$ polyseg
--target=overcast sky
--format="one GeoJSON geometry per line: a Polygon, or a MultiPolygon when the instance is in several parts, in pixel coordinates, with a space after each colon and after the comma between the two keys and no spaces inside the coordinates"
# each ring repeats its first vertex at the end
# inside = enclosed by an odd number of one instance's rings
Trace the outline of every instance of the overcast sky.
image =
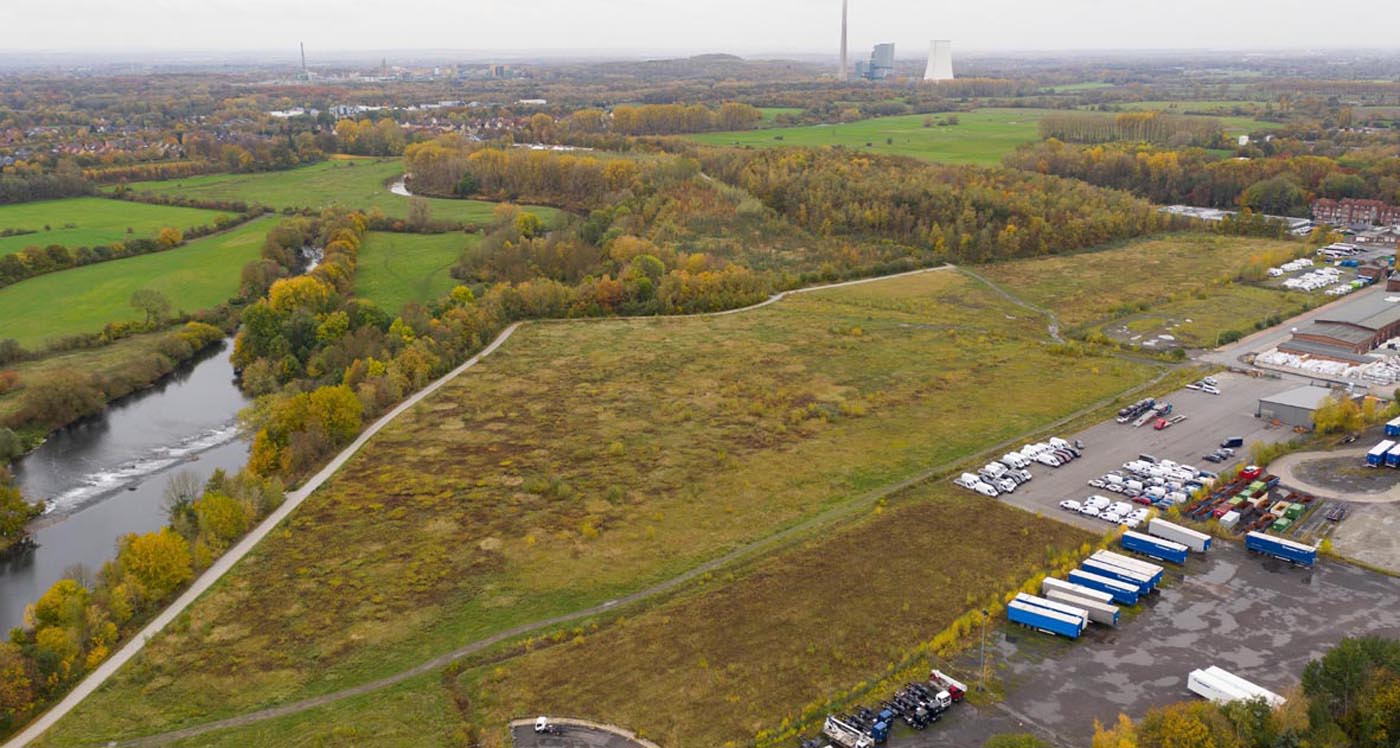
{"type": "MultiPolygon", "coordinates": [[[[834,53],[839,35],[839,0],[365,0],[0,0],[0,50],[292,50],[304,40],[313,59],[317,50],[597,50],[834,53]]],[[[851,0],[851,44],[857,51],[877,41],[896,41],[901,56],[917,56],[932,38],[952,38],[956,49],[975,50],[1326,48],[1358,44],[1368,47],[1400,47],[1400,2],[1385,0],[1089,0],[851,0]]]]}

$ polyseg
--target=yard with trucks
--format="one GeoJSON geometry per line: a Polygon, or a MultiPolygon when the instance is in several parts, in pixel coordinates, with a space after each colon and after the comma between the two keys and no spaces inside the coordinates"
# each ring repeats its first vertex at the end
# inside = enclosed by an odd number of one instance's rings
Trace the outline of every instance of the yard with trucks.
{"type": "MultiPolygon", "coordinates": [[[[993,555],[944,570],[927,585],[907,585],[895,574],[877,584],[904,585],[895,617],[813,604],[811,592],[779,597],[766,579],[725,567],[703,581],[714,588],[697,602],[725,593],[753,601],[753,634],[724,630],[719,616],[695,616],[697,645],[710,637],[724,648],[709,662],[753,662],[763,678],[799,664],[831,684],[877,676],[896,651],[912,647],[987,594],[993,581],[1028,571],[1085,537],[1068,527],[967,497],[925,502],[903,514],[877,500],[903,481],[1041,427],[1149,381],[1160,368],[1132,360],[1061,355],[1048,342],[1044,320],[962,273],[944,270],[795,295],[759,310],[706,318],[593,321],[527,324],[489,358],[398,418],[186,615],[187,622],[154,638],[140,658],[57,726],[44,745],[65,745],[135,737],[327,693],[391,675],[499,631],[624,597],[777,534],[814,550],[772,562],[835,564],[811,577],[867,587],[885,559],[819,550],[834,525],[864,515],[901,517],[933,538],[967,538],[950,555],[973,559],[972,547],[984,543],[993,555]],[[771,636],[796,625],[834,628],[823,657],[772,646],[771,636]],[[1033,391],[1049,377],[1065,385],[1060,395],[1004,408],[1003,389],[1033,391]],[[758,588],[730,588],[743,577],[758,588]]],[[[600,705],[635,700],[635,684],[680,677],[677,664],[613,645],[607,655],[638,669],[616,668],[616,680],[594,680],[600,705]]],[[[736,704],[718,667],[686,689],[708,689],[695,710],[649,722],[651,730],[696,723],[736,704]]],[[[762,712],[800,711],[818,690],[763,681],[772,695],[762,712]]],[[[743,739],[764,728],[753,710],[717,723],[709,738],[743,739]]],[[[582,688],[553,670],[522,664],[510,688],[533,689],[534,678],[549,678],[561,689],[582,688]]],[[[659,639],[679,617],[622,608],[618,612],[659,639]]],[[[938,548],[915,544],[908,563],[940,569],[938,548]]],[[[297,717],[312,736],[350,727],[297,717]]],[[[580,645],[579,656],[594,652],[583,623],[580,645]]],[[[498,732],[495,712],[478,727],[498,732]]],[[[487,705],[491,691],[468,698],[487,705]]],[[[461,729],[445,716],[441,729],[461,729]]]]}

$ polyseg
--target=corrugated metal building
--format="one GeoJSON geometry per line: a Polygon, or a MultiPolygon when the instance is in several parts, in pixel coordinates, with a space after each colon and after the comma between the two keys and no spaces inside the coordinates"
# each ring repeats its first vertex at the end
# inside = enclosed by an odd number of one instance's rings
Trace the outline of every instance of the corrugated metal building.
{"type": "Polygon", "coordinates": [[[1256,416],[1266,420],[1277,420],[1289,426],[1311,429],[1313,412],[1319,408],[1327,398],[1340,391],[1318,386],[1304,386],[1272,396],[1259,399],[1256,416]]]}

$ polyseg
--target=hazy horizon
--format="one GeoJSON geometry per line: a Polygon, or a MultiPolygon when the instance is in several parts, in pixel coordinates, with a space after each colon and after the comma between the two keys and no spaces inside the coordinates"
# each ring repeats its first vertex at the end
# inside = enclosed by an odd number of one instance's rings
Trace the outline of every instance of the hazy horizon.
{"type": "MultiPolygon", "coordinates": [[[[350,56],[387,51],[564,56],[649,56],[711,52],[747,55],[835,55],[839,36],[840,0],[712,0],[706,4],[679,0],[476,0],[470,4],[445,0],[402,0],[390,15],[365,0],[301,0],[292,4],[275,0],[134,0],[118,5],[96,0],[49,0],[43,4],[0,5],[0,28],[14,30],[0,54],[203,54],[211,56],[278,52],[272,62],[295,59],[297,43],[305,42],[312,56],[350,56]]],[[[1364,17],[1368,28],[1400,26],[1400,5],[1382,5],[1361,0],[1340,0],[1327,6],[1328,14],[1349,23],[1319,23],[1312,5],[1296,0],[1245,0],[1226,6],[1204,0],[1182,0],[1166,11],[1107,0],[1061,0],[1052,3],[1017,0],[937,6],[912,0],[851,0],[850,44],[859,53],[877,42],[895,42],[902,58],[918,56],[932,38],[950,38],[962,53],[1161,51],[1389,51],[1395,47],[1356,45],[1351,22],[1364,17]]]]}

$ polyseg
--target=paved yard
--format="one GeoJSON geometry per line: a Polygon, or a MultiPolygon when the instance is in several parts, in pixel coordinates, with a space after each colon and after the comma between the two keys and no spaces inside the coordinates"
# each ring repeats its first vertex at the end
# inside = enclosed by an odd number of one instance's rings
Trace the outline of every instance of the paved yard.
{"type": "Polygon", "coordinates": [[[1236,374],[1217,374],[1222,394],[1218,396],[1182,389],[1164,398],[1174,406],[1173,415],[1186,415],[1188,419],[1160,432],[1147,425],[1137,428],[1110,420],[1073,435],[1063,435],[1066,439],[1083,441],[1086,447],[1083,457],[1057,469],[1038,465],[1030,469],[1035,477],[1013,494],[997,499],[1015,506],[1098,531],[1106,531],[1108,526],[1102,522],[1060,510],[1057,504],[1064,499],[1078,500],[1097,493],[1116,500],[1124,497],[1088,487],[1087,481],[1114,469],[1143,453],[1217,471],[1222,467],[1199,459],[1217,448],[1224,438],[1238,436],[1246,440],[1245,448],[1237,450],[1237,458],[1247,458],[1249,446],[1255,442],[1288,440],[1295,435],[1289,430],[1267,428],[1267,423],[1254,417],[1258,399],[1297,387],[1297,381],[1257,378],[1236,374]]]}
{"type": "MultiPolygon", "coordinates": [[[[1347,635],[1371,634],[1400,638],[1400,580],[1344,564],[1324,561],[1311,571],[1248,555],[1238,544],[1223,543],[1204,558],[1193,558],[1184,572],[1169,570],[1170,583],[1116,630],[1095,626],[1076,643],[1008,625],[989,639],[989,657],[1007,688],[1004,702],[981,709],[958,704],[943,721],[921,733],[903,731],[889,743],[892,747],[978,746],[989,736],[1005,732],[1033,731],[1058,745],[1080,748],[1089,744],[1095,718],[1108,724],[1121,712],[1139,718],[1149,707],[1196,698],[1185,689],[1186,677],[1190,670],[1215,664],[1282,694],[1297,685],[1303,666],[1347,635]]],[[[975,651],[959,672],[976,673],[975,651]]]]}

